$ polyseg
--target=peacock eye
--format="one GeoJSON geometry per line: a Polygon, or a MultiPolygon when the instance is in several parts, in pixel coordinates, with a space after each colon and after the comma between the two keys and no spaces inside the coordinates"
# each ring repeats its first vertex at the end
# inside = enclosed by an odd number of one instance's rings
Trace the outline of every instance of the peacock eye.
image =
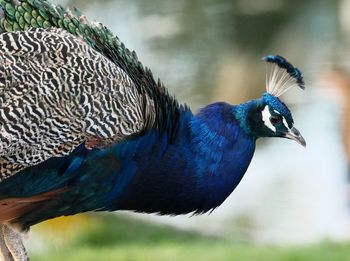
{"type": "Polygon", "coordinates": [[[282,117],[280,116],[272,116],[270,117],[270,121],[272,124],[276,124],[282,121],[282,117]]]}

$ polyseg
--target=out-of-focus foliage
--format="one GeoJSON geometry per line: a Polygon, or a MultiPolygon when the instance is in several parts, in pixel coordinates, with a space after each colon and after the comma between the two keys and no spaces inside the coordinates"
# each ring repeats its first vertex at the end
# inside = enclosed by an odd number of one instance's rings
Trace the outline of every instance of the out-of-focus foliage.
{"type": "MultiPolygon", "coordinates": [[[[180,231],[168,226],[153,225],[142,221],[135,220],[129,217],[110,215],[101,215],[97,217],[88,217],[89,229],[77,233],[74,240],[69,240],[59,247],[52,246],[40,253],[32,251],[31,256],[33,261],[49,260],[54,261],[68,260],[73,261],[117,261],[131,261],[135,260],[150,261],[200,260],[227,261],[231,260],[252,261],[289,261],[296,260],[341,261],[350,259],[350,244],[337,244],[330,242],[325,242],[317,245],[306,247],[289,247],[255,246],[214,237],[200,235],[196,233],[180,231]]],[[[55,244],[53,238],[50,244],[55,244]]]]}

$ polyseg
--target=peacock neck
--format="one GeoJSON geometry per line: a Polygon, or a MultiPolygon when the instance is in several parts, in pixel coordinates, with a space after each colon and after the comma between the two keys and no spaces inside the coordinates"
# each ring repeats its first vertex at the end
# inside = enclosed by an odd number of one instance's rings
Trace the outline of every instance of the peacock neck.
{"type": "MultiPolygon", "coordinates": [[[[255,148],[255,140],[245,134],[233,116],[233,106],[223,103],[209,105],[194,116],[185,112],[181,113],[177,134],[170,144],[166,133],[160,134],[151,130],[133,141],[129,141],[125,146],[131,148],[136,171],[130,179],[128,187],[118,200],[119,204],[118,208],[147,212],[155,212],[163,214],[180,214],[192,212],[207,212],[221,204],[240,182],[252,158],[255,148]],[[147,161],[143,161],[143,155],[147,152],[147,161]]],[[[128,165],[132,164],[129,158],[128,165]]]]}
{"type": "Polygon", "coordinates": [[[197,173],[198,181],[202,188],[206,198],[207,205],[202,208],[206,210],[211,207],[220,205],[231,193],[239,183],[244,175],[249,165],[255,150],[255,138],[247,133],[240,125],[238,120],[234,117],[234,113],[237,107],[226,103],[215,103],[209,105],[198,113],[191,122],[192,140],[192,144],[197,160],[199,166],[204,166],[197,169],[197,173]]]}

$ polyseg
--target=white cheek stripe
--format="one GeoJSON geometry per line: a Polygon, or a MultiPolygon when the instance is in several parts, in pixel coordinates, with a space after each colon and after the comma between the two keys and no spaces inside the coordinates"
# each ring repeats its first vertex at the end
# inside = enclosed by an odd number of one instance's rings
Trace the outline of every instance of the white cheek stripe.
{"type": "Polygon", "coordinates": [[[283,123],[288,130],[290,130],[289,126],[288,128],[288,123],[286,121],[284,117],[283,118],[283,123]]]}
{"type": "Polygon", "coordinates": [[[270,121],[270,119],[271,115],[267,104],[264,108],[264,110],[262,112],[262,119],[264,123],[264,125],[270,129],[274,132],[276,132],[276,128],[274,127],[270,121]]]}

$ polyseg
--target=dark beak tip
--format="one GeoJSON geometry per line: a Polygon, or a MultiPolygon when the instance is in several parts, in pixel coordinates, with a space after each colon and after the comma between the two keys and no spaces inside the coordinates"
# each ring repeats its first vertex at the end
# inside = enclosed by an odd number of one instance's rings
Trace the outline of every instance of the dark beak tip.
{"type": "Polygon", "coordinates": [[[307,146],[307,144],[304,138],[300,135],[294,138],[291,138],[294,140],[304,147],[305,149],[307,146]]]}
{"type": "Polygon", "coordinates": [[[296,141],[300,144],[305,148],[307,147],[307,144],[305,140],[301,135],[299,132],[298,138],[297,136],[296,141]]]}
{"type": "Polygon", "coordinates": [[[303,143],[300,144],[306,149],[307,147],[307,142],[306,144],[305,139],[303,143]]]}

